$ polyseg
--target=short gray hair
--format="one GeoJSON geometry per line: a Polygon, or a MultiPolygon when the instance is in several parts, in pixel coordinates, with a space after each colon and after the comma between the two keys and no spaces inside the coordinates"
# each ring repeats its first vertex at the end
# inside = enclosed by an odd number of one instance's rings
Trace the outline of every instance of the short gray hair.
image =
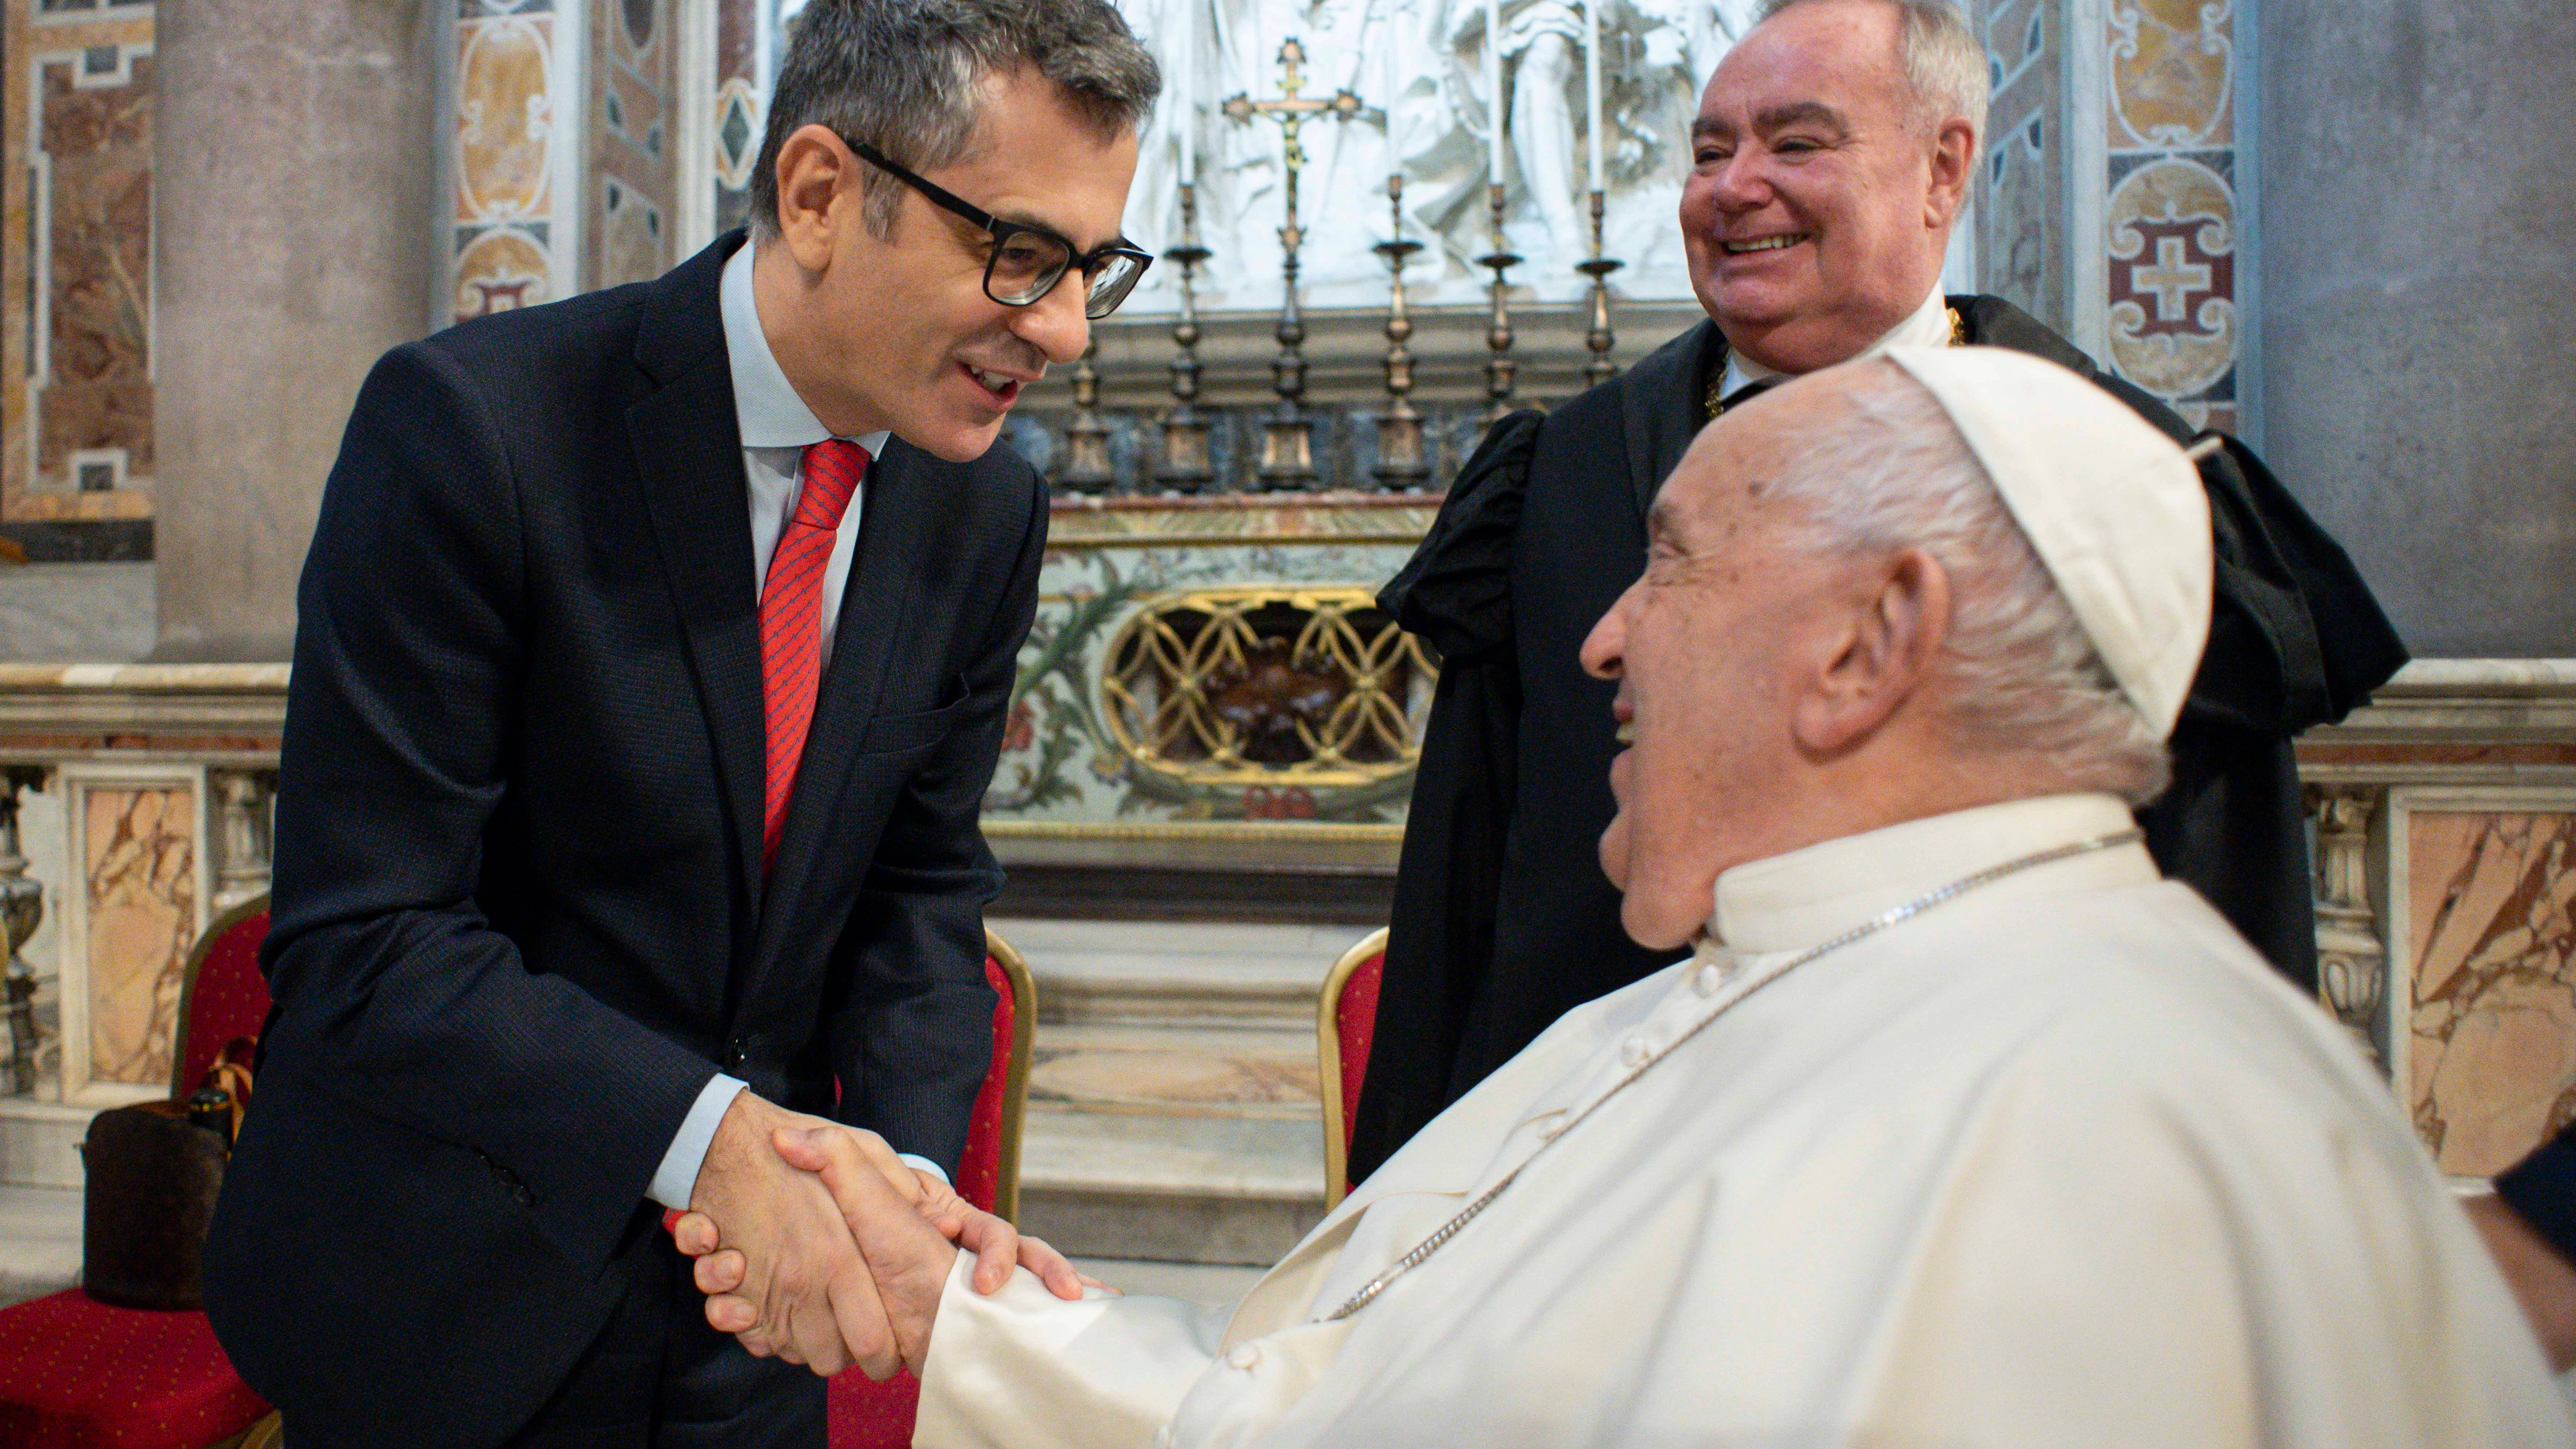
{"type": "MultiPolygon", "coordinates": [[[[868,143],[905,168],[922,173],[954,164],[970,155],[983,110],[979,86],[988,75],[1030,65],[1062,88],[1077,112],[1102,138],[1137,130],[1161,90],[1159,68],[1108,0],[814,0],[795,19],[792,39],[774,88],[765,140],[750,182],[750,225],[756,239],[778,232],[777,162],[785,140],[803,125],[821,123],[846,139],[868,143]]],[[[862,182],[866,222],[880,237],[889,233],[902,203],[903,183],[870,166],[862,182]]]]}
{"type": "MultiPolygon", "coordinates": [[[[1984,149],[1990,92],[1987,56],[1965,15],[1949,0],[1877,0],[1893,7],[1900,17],[1896,56],[1909,87],[1915,124],[1927,134],[1937,134],[1939,127],[1952,118],[1967,119],[1975,131],[1975,148],[1969,159],[1972,167],[1984,149]]],[[[1810,0],[1765,0],[1757,14],[1763,22],[1810,0]]]]}
{"type": "Polygon", "coordinates": [[[1953,624],[1944,650],[1953,737],[1971,750],[2039,754],[2061,773],[2064,788],[2107,792],[2141,805],[2169,783],[2171,764],[2162,738],[2129,701],[1962,435],[1926,389],[1889,362],[1878,360],[1853,365],[1868,370],[1846,394],[1847,404],[1807,426],[1782,462],[1777,496],[1802,508],[1804,523],[1790,527],[1793,544],[1822,553],[1851,555],[1919,547],[1941,563],[1953,587],[1953,624]]]}

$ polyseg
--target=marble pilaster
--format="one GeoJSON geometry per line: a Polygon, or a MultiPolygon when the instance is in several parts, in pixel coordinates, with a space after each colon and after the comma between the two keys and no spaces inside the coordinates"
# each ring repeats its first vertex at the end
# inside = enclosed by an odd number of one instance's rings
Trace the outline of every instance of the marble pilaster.
{"type": "Polygon", "coordinates": [[[422,332],[427,277],[431,0],[163,0],[159,7],[159,226],[160,652],[164,658],[285,658],[294,633],[294,585],[351,400],[378,354],[422,332]]]}

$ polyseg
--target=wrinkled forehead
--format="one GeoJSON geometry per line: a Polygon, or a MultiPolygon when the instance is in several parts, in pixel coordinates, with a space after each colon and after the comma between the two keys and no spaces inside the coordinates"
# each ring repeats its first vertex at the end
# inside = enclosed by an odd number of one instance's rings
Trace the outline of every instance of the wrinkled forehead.
{"type": "Polygon", "coordinates": [[[1696,553],[1711,549],[1771,516],[1776,509],[1778,492],[1772,475],[1783,452],[1777,425],[1784,410],[1775,396],[1767,395],[1703,427],[1659,492],[1648,518],[1648,541],[1696,553]]]}

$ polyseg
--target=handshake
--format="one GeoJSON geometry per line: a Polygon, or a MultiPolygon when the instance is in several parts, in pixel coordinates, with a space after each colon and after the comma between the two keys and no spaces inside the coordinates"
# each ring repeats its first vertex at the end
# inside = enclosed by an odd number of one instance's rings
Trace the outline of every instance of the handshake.
{"type": "Polygon", "coordinates": [[[1016,1266],[1026,1266],[1061,1298],[1079,1299],[1089,1284],[1056,1250],[963,1201],[943,1180],[908,1166],[877,1134],[785,1110],[745,1091],[738,1093],[711,1142],[692,1193],[690,1210],[671,1227],[678,1250],[695,1259],[694,1277],[711,1327],[736,1336],[754,1355],[774,1355],[828,1377],[855,1363],[873,1379],[886,1379],[900,1367],[920,1368],[943,1292],[960,1248],[977,1254],[974,1287],[985,1294],[999,1290],[1016,1266]]]}

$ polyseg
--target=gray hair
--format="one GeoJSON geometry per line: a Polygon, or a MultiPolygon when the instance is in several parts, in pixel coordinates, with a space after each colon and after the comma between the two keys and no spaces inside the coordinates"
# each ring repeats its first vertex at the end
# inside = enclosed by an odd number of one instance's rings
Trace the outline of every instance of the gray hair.
{"type": "Polygon", "coordinates": [[[1939,562],[1953,585],[1953,621],[1944,651],[1953,737],[1972,750],[2043,756],[2062,776],[2065,789],[2107,792],[2142,805],[2168,784],[2171,764],[2162,738],[2129,701],[1965,440],[1928,391],[1888,361],[1857,363],[1870,371],[1846,395],[1847,405],[1809,426],[1782,461],[1777,497],[1802,506],[1804,526],[1791,525],[1792,542],[1820,553],[1849,555],[1919,547],[1939,562]]]}
{"type": "MultiPolygon", "coordinates": [[[[1976,133],[1970,166],[1981,157],[1985,141],[1991,87],[1986,53],[1962,11],[1948,0],[1879,0],[1897,10],[1900,21],[1896,56],[1909,88],[1915,125],[1927,134],[1937,134],[1939,127],[1953,117],[1968,120],[1976,133]]],[[[1757,15],[1764,22],[1809,0],[1764,0],[1757,15]]]]}
{"type": "MultiPolygon", "coordinates": [[[[755,239],[778,234],[777,160],[786,139],[804,125],[820,123],[848,140],[866,142],[906,169],[924,173],[954,164],[970,155],[982,116],[981,82],[989,75],[1029,64],[1063,89],[1077,113],[1104,139],[1138,129],[1161,89],[1159,68],[1108,0],[814,0],[800,14],[773,93],[765,140],[750,182],[750,222],[755,239]]],[[[902,203],[903,183],[869,166],[861,182],[866,222],[879,237],[889,233],[902,203]]]]}

